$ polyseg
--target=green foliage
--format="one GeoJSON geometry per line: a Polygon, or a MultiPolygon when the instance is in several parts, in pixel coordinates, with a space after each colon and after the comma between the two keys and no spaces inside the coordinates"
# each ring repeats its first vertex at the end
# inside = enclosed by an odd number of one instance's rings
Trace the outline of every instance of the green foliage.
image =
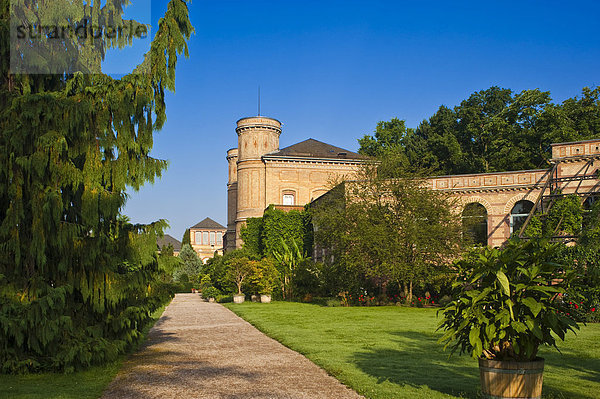
{"type": "Polygon", "coordinates": [[[181,241],[182,246],[188,244],[186,245],[191,245],[190,236],[190,228],[186,229],[182,238],[182,243],[181,241]]]}
{"type": "Polygon", "coordinates": [[[457,263],[460,272],[453,286],[452,301],[441,310],[443,319],[438,328],[446,332],[439,340],[452,348],[452,352],[469,353],[475,358],[480,357],[489,359],[526,361],[535,359],[540,345],[556,346],[556,337],[564,340],[566,333],[579,328],[576,322],[563,313],[566,309],[560,298],[567,290],[576,276],[573,270],[552,262],[561,244],[550,244],[547,240],[534,239],[527,241],[511,240],[504,249],[481,249],[477,257],[473,254],[457,263]]]}
{"type": "Polygon", "coordinates": [[[262,237],[263,233],[263,217],[257,218],[247,218],[245,225],[242,226],[240,234],[243,241],[243,248],[252,253],[260,257],[263,253],[262,237]]]}
{"type": "Polygon", "coordinates": [[[172,277],[175,270],[180,267],[181,260],[176,256],[173,255],[173,248],[170,244],[166,249],[167,250],[163,249],[160,253],[158,257],[158,262],[159,270],[164,274],[166,281],[172,281],[172,277]]]}
{"type": "Polygon", "coordinates": [[[322,287],[323,273],[323,264],[314,262],[310,259],[305,259],[296,266],[292,280],[294,296],[301,299],[311,296],[321,296],[323,293],[322,287]]]}
{"type": "Polygon", "coordinates": [[[551,103],[550,93],[537,90],[525,90],[519,93],[495,86],[475,93],[452,109],[442,105],[435,114],[423,122],[415,129],[406,128],[404,121],[395,118],[388,122],[379,122],[373,136],[367,135],[359,139],[360,153],[375,157],[395,155],[399,164],[416,166],[443,174],[475,173],[543,168],[547,167],[551,155],[550,144],[596,138],[600,131],[600,88],[583,88],[581,96],[565,100],[562,104],[551,103]]]}
{"type": "Polygon", "coordinates": [[[210,286],[208,287],[207,287],[202,290],[202,294],[203,298],[217,298],[221,293],[217,288],[210,286]]]}
{"type": "Polygon", "coordinates": [[[386,167],[389,158],[384,157],[379,164],[365,166],[356,182],[348,182],[341,185],[311,208],[315,232],[315,240],[330,252],[336,265],[332,270],[337,276],[337,285],[342,285],[341,290],[357,294],[362,293],[372,285],[382,291],[389,285],[396,284],[401,286],[407,301],[411,301],[413,286],[426,282],[439,267],[448,261],[447,255],[461,250],[461,232],[460,217],[452,212],[453,203],[448,194],[428,189],[425,179],[408,171],[396,167],[393,178],[378,173],[380,167],[386,167]]]}
{"type": "MultiPolygon", "coordinates": [[[[120,216],[128,188],[136,189],[160,176],[167,162],[150,157],[154,131],[161,128],[165,120],[165,90],[173,90],[177,56],[188,51],[186,41],[193,32],[185,0],[171,0],[159,25],[150,50],[135,72],[118,79],[102,74],[12,75],[3,56],[0,66],[0,274],[4,276],[0,281],[0,367],[3,372],[24,372],[42,370],[70,370],[111,360],[138,341],[152,311],[171,298],[173,287],[164,276],[164,262],[159,262],[156,253],[156,236],[165,226],[164,221],[147,226],[132,225],[120,216]]],[[[71,10],[54,16],[57,25],[77,22],[69,12],[93,12],[105,16],[108,10],[115,11],[114,21],[120,21],[123,3],[112,0],[101,10],[82,3],[63,2],[51,9],[71,10]]],[[[0,39],[2,52],[8,51],[8,1],[1,0],[0,39]]],[[[81,57],[75,60],[84,68],[97,66],[101,59],[81,57]]],[[[50,17],[47,7],[33,11],[41,20],[50,17]]],[[[101,50],[126,43],[97,41],[101,50]]],[[[61,45],[73,45],[68,37],[61,45]]]]}
{"type": "Polygon", "coordinates": [[[209,275],[205,275],[201,277],[199,287],[201,291],[205,290],[205,289],[213,286],[211,279],[209,275]]]}
{"type": "Polygon", "coordinates": [[[207,261],[207,263],[202,267],[201,272],[206,275],[210,276],[213,285],[221,291],[224,292],[233,292],[235,287],[235,283],[228,278],[227,273],[230,263],[233,259],[245,257],[251,260],[257,260],[259,257],[245,249],[237,249],[232,251],[227,251],[223,256],[217,255],[207,261]]]}
{"type": "Polygon", "coordinates": [[[250,289],[252,293],[263,295],[272,295],[274,289],[279,279],[279,273],[272,259],[268,258],[264,258],[259,261],[250,261],[254,265],[250,268],[254,271],[249,277],[250,284],[251,288],[250,289]]]}
{"type": "Polygon", "coordinates": [[[242,295],[242,287],[246,279],[250,276],[255,273],[256,263],[250,260],[246,257],[238,257],[230,260],[227,265],[226,272],[226,278],[230,283],[234,284],[237,290],[237,295],[242,295]]]}
{"type": "Polygon", "coordinates": [[[182,279],[184,275],[187,276],[187,281],[191,281],[196,282],[202,266],[202,262],[201,262],[193,248],[189,244],[184,244],[179,254],[179,263],[173,272],[173,277],[175,281],[182,282],[187,282],[182,279]]]}
{"type": "Polygon", "coordinates": [[[308,253],[312,252],[313,240],[313,231],[310,213],[306,211],[300,211],[294,210],[287,212],[277,209],[271,204],[264,212],[263,217],[257,218],[249,218],[241,230],[241,236],[244,242],[243,247],[245,250],[257,257],[272,257],[274,252],[282,252],[281,240],[288,242],[295,240],[299,242],[304,251],[308,253]]]}
{"type": "Polygon", "coordinates": [[[581,200],[578,196],[571,194],[557,200],[551,208],[547,215],[544,228],[546,235],[555,235],[556,233],[564,235],[579,235],[581,232],[583,216],[582,214],[583,210],[581,204],[581,200]]]}
{"type": "Polygon", "coordinates": [[[263,256],[272,256],[276,252],[281,252],[283,249],[283,243],[288,243],[294,241],[298,242],[303,251],[310,253],[312,250],[312,225],[310,219],[310,215],[304,211],[302,212],[294,210],[287,212],[277,209],[271,205],[264,212],[263,219],[262,236],[263,256]]]}
{"type": "Polygon", "coordinates": [[[272,254],[277,263],[280,275],[281,275],[281,287],[284,298],[292,299],[294,294],[293,289],[293,280],[297,270],[298,265],[309,260],[305,252],[301,251],[301,247],[296,240],[292,240],[290,244],[286,243],[282,237],[280,237],[280,249],[276,249],[272,254]]]}

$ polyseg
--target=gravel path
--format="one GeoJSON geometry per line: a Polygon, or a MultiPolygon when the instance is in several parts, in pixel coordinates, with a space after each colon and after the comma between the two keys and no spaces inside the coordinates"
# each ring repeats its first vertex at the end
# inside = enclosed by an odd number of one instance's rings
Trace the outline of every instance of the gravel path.
{"type": "Polygon", "coordinates": [[[103,394],[102,399],[127,398],[200,398],[231,399],[238,398],[279,399],[306,398],[357,399],[361,397],[301,355],[287,348],[265,335],[221,305],[203,302],[197,294],[178,294],[149,333],[146,345],[126,361],[121,371],[103,394]]]}

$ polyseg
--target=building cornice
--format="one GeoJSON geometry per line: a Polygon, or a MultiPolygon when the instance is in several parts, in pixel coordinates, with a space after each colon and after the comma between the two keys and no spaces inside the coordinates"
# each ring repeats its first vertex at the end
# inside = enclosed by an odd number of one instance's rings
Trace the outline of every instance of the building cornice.
{"type": "Polygon", "coordinates": [[[332,158],[303,157],[301,156],[282,156],[264,155],[262,157],[263,161],[268,162],[279,162],[302,163],[320,163],[343,164],[351,164],[356,165],[364,163],[364,160],[356,159],[332,158]]]}

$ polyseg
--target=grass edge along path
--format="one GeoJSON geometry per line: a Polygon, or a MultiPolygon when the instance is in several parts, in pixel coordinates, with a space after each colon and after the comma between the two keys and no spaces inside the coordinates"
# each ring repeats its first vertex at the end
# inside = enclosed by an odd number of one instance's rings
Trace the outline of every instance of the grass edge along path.
{"type": "MultiPolygon", "coordinates": [[[[263,332],[293,350],[302,354],[346,385],[368,398],[378,399],[421,398],[481,398],[477,362],[469,357],[455,355],[449,358],[449,352],[443,352],[442,347],[436,340],[442,335],[434,330],[437,326],[436,309],[427,309],[387,306],[383,307],[322,307],[317,305],[288,302],[274,302],[270,304],[250,303],[224,305],[263,332]]],[[[540,355],[546,359],[543,398],[561,399],[572,398],[595,399],[600,388],[600,324],[591,324],[582,328],[578,335],[568,334],[564,343],[559,343],[562,354],[551,348],[543,348],[540,355]]]]}
{"type": "Polygon", "coordinates": [[[94,366],[87,369],[69,374],[53,373],[46,373],[23,375],[0,375],[0,398],[23,399],[95,399],[100,397],[107,386],[116,376],[126,358],[141,347],[147,339],[148,332],[161,316],[168,305],[167,303],[155,311],[152,315],[153,321],[146,326],[142,332],[142,338],[134,348],[114,361],[100,366],[94,366]]]}

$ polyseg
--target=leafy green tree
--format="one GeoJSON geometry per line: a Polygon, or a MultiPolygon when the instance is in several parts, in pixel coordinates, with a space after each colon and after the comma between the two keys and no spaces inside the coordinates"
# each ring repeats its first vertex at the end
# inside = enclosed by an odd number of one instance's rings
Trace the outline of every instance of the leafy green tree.
{"type": "Polygon", "coordinates": [[[254,263],[252,268],[253,272],[249,277],[249,281],[252,288],[250,289],[255,293],[261,295],[272,295],[275,285],[279,279],[279,273],[272,259],[268,258],[264,258],[259,261],[249,261],[254,263]]]}
{"type": "Polygon", "coordinates": [[[406,145],[405,141],[408,135],[412,133],[413,129],[407,129],[405,125],[405,121],[394,117],[390,122],[380,121],[377,125],[373,136],[366,135],[362,138],[358,140],[360,145],[359,153],[365,155],[373,157],[379,157],[388,152],[403,152],[406,145]]]}
{"type": "MultiPolygon", "coordinates": [[[[75,36],[56,41],[58,48],[82,49],[74,60],[48,56],[39,67],[61,65],[62,72],[52,74],[9,74],[9,0],[0,0],[0,46],[2,54],[0,65],[0,289],[0,363],[4,372],[19,372],[46,369],[68,370],[113,359],[138,340],[151,312],[169,297],[162,292],[156,252],[156,233],[166,225],[162,222],[147,226],[133,225],[119,217],[129,188],[136,189],[159,176],[166,166],[166,161],[150,157],[154,132],[163,126],[165,119],[165,90],[174,90],[176,62],[179,54],[187,52],[187,40],[193,32],[185,0],[171,0],[154,36],[150,50],[135,71],[118,79],[100,73],[84,74],[72,70],[92,71],[98,66],[107,49],[131,43],[133,36],[112,39],[106,36],[92,43],[80,43],[75,36]]],[[[53,3],[53,7],[30,8],[29,16],[18,14],[16,18],[32,18],[34,22],[50,20],[59,25],[71,26],[86,17],[101,22],[108,18],[120,24],[124,0],[110,0],[103,5],[61,1],[53,3]]]]}
{"type": "Polygon", "coordinates": [[[182,238],[182,246],[186,244],[189,245],[191,245],[190,236],[190,228],[186,229],[182,238]]]}
{"type": "Polygon", "coordinates": [[[550,93],[536,89],[513,93],[510,89],[494,87],[474,93],[452,109],[443,105],[428,119],[423,121],[416,129],[406,128],[404,121],[395,118],[388,122],[379,122],[373,136],[365,136],[359,140],[360,153],[374,157],[395,155],[398,164],[415,166],[442,174],[478,173],[541,168],[546,168],[551,157],[551,143],[597,138],[600,133],[600,89],[584,88],[580,97],[571,98],[560,104],[551,103],[550,93]]]}
{"type": "Polygon", "coordinates": [[[284,298],[291,299],[293,298],[293,276],[295,275],[297,266],[305,261],[309,258],[303,250],[297,240],[291,240],[289,245],[283,238],[280,238],[280,244],[279,248],[274,250],[272,254],[277,263],[281,277],[281,287],[284,298]]]}
{"type": "Polygon", "coordinates": [[[251,275],[255,273],[256,262],[252,261],[246,257],[237,257],[239,258],[234,258],[228,263],[227,268],[226,276],[228,281],[234,284],[237,291],[237,295],[243,295],[242,288],[245,282],[251,275]]]}
{"type": "Polygon", "coordinates": [[[415,284],[425,282],[434,269],[448,260],[447,254],[457,253],[460,249],[461,237],[460,217],[452,211],[453,204],[448,195],[440,191],[430,190],[423,179],[418,176],[409,174],[394,178],[381,178],[376,169],[384,165],[366,165],[357,181],[344,184],[342,201],[335,204],[317,205],[313,211],[313,222],[316,227],[316,241],[325,245],[332,250],[336,262],[342,262],[356,274],[376,280],[383,290],[390,283],[398,283],[406,298],[410,303],[415,284]]]}
{"type": "Polygon", "coordinates": [[[196,281],[199,274],[201,270],[202,265],[202,261],[198,257],[196,253],[193,248],[189,244],[184,244],[179,254],[179,259],[180,261],[178,267],[176,267],[173,273],[173,277],[175,281],[184,282],[182,279],[184,275],[190,281],[196,281]]]}

